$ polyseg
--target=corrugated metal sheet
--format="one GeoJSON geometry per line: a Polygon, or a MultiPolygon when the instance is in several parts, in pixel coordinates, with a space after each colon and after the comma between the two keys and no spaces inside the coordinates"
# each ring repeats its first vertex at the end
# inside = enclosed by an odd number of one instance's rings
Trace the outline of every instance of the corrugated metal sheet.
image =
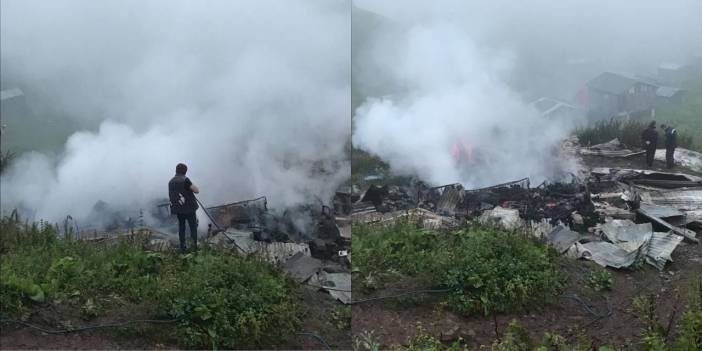
{"type": "Polygon", "coordinates": [[[604,234],[612,243],[629,252],[636,251],[650,239],[653,232],[652,225],[651,223],[636,224],[629,220],[616,220],[599,226],[604,234]]]}
{"type": "Polygon", "coordinates": [[[702,210],[702,188],[691,188],[693,189],[662,191],[649,191],[649,198],[651,203],[656,205],[670,207],[680,210],[692,211],[695,210],[702,210]]]}
{"type": "Polygon", "coordinates": [[[664,219],[674,217],[683,217],[684,213],[675,208],[666,206],[654,205],[643,203],[639,207],[643,209],[648,213],[654,216],[664,219]]]}
{"type": "Polygon", "coordinates": [[[683,237],[677,235],[665,233],[659,233],[657,232],[653,234],[650,242],[648,252],[646,257],[646,261],[660,270],[663,269],[667,261],[673,261],[671,255],[674,250],[683,239],[683,237]]]}
{"type": "Polygon", "coordinates": [[[463,197],[463,189],[462,185],[458,184],[454,184],[438,189],[441,193],[439,200],[436,205],[437,209],[437,213],[442,214],[447,214],[452,215],[455,211],[456,207],[463,197]]]}
{"type": "Polygon", "coordinates": [[[608,242],[602,241],[594,241],[583,244],[575,243],[580,247],[579,252],[582,252],[582,257],[593,260],[598,264],[602,266],[607,266],[615,268],[620,268],[629,267],[638,261],[639,258],[643,256],[640,252],[647,252],[643,247],[639,250],[628,252],[618,246],[608,242]]]}

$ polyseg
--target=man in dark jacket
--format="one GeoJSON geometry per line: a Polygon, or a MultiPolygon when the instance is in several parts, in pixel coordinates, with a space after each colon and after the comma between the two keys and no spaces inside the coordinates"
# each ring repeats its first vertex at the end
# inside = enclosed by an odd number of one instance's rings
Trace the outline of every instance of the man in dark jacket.
{"type": "Polygon", "coordinates": [[[188,167],[184,164],[180,163],[176,166],[176,174],[169,182],[168,186],[169,190],[169,197],[171,205],[171,213],[177,215],[179,227],[180,250],[183,254],[186,250],[185,227],[186,220],[189,225],[191,238],[193,242],[193,249],[197,251],[197,224],[196,211],[198,207],[197,201],[194,194],[200,193],[198,187],[192,184],[189,178],[185,176],[188,167]]]}
{"type": "Polygon", "coordinates": [[[642,139],[642,145],[646,152],[646,163],[648,167],[652,167],[657,146],[658,134],[656,128],[656,122],[652,121],[649,125],[647,129],[644,130],[641,137],[642,139]]]}
{"type": "Polygon", "coordinates": [[[669,169],[674,167],[674,153],[677,146],[677,130],[671,126],[662,125],[665,135],[666,159],[666,165],[669,169]]]}

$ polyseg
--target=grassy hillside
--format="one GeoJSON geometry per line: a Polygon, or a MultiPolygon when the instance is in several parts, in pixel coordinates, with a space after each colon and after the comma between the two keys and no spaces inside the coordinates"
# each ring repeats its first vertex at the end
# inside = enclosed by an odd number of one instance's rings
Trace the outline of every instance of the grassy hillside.
{"type": "Polygon", "coordinates": [[[164,321],[158,324],[135,324],[123,331],[190,348],[258,348],[268,346],[294,333],[299,323],[300,308],[295,297],[294,283],[269,264],[255,257],[244,257],[228,251],[209,249],[186,255],[148,250],[148,237],[138,233],[112,242],[95,243],[60,238],[54,225],[29,225],[11,218],[2,218],[0,224],[0,318],[45,324],[32,316],[50,313],[48,320],[64,321],[76,325],[95,324],[107,320],[126,319],[144,319],[164,321]]]}
{"type": "Polygon", "coordinates": [[[663,106],[656,111],[656,119],[661,123],[671,124],[679,129],[679,130],[695,137],[695,143],[697,150],[702,149],[702,76],[684,85],[688,90],[688,94],[684,97],[682,105],[675,105],[663,106]]]}

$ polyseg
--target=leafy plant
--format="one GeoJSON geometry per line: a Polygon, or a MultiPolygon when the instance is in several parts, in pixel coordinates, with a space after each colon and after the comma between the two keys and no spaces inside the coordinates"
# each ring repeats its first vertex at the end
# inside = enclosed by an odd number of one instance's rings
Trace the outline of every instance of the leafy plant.
{"type": "Polygon", "coordinates": [[[677,337],[674,342],[670,342],[669,338],[672,334],[673,330],[671,329],[673,320],[670,320],[667,328],[658,316],[656,299],[652,295],[636,297],[634,301],[634,307],[640,319],[644,322],[645,328],[643,335],[643,344],[646,350],[679,351],[689,351],[702,349],[702,277],[698,277],[691,287],[689,301],[688,305],[677,324],[677,337]]]}
{"type": "Polygon", "coordinates": [[[612,274],[609,271],[601,267],[597,267],[590,271],[588,279],[588,284],[593,290],[597,291],[612,290],[613,280],[612,274]]]}
{"type": "Polygon", "coordinates": [[[0,313],[12,317],[17,317],[50,304],[66,304],[85,318],[96,318],[109,308],[127,304],[139,306],[154,318],[178,318],[180,328],[174,330],[171,325],[167,332],[184,346],[197,347],[256,348],[293,333],[298,323],[299,308],[294,293],[294,285],[271,265],[255,257],[242,257],[227,251],[204,250],[195,255],[178,256],[174,254],[151,252],[144,249],[146,238],[139,233],[121,238],[112,245],[100,247],[85,241],[60,239],[56,227],[51,225],[22,223],[16,217],[0,219],[0,313]]]}
{"type": "Polygon", "coordinates": [[[462,340],[460,339],[447,346],[435,337],[431,335],[419,324],[417,327],[417,332],[414,336],[410,338],[407,347],[396,347],[392,350],[423,351],[455,351],[466,350],[466,348],[461,345],[462,340]]]}
{"type": "Polygon", "coordinates": [[[335,324],[338,329],[348,329],[351,327],[352,315],[351,305],[341,305],[336,308],[333,313],[332,318],[335,324]]]}
{"type": "Polygon", "coordinates": [[[683,314],[678,325],[678,334],[674,348],[675,351],[683,351],[702,350],[702,277],[698,277],[691,289],[689,305],[687,309],[683,314]]]}
{"type": "Polygon", "coordinates": [[[375,280],[369,286],[378,286],[380,273],[392,270],[408,275],[429,274],[435,270],[444,256],[446,249],[443,245],[446,241],[445,235],[423,229],[416,224],[408,221],[400,221],[388,227],[379,228],[370,226],[354,225],[354,238],[352,245],[354,256],[354,269],[360,271],[367,277],[375,274],[375,280]]]}
{"type": "Polygon", "coordinates": [[[450,305],[459,312],[466,314],[481,312],[485,314],[513,311],[525,307],[542,305],[553,300],[562,287],[562,277],[558,272],[554,263],[555,258],[547,247],[521,234],[483,227],[474,227],[459,232],[452,236],[449,245],[450,249],[443,273],[440,277],[441,284],[456,291],[449,298],[450,305]]]}
{"type": "Polygon", "coordinates": [[[266,340],[276,340],[292,333],[299,322],[299,309],[291,293],[293,282],[284,279],[268,264],[255,258],[245,258],[228,252],[205,250],[194,256],[177,259],[168,267],[175,272],[166,275],[161,282],[164,286],[158,297],[160,310],[165,311],[168,316],[179,319],[179,323],[186,345],[234,348],[260,348],[266,340]]]}
{"type": "Polygon", "coordinates": [[[439,233],[421,228],[410,222],[401,222],[388,227],[354,227],[354,267],[365,275],[364,282],[370,276],[375,278],[386,272],[395,270],[406,275],[426,277],[431,283],[454,290],[445,306],[466,314],[478,312],[487,313],[510,311],[531,305],[540,305],[553,299],[562,283],[554,263],[555,258],[545,246],[521,234],[488,227],[474,226],[452,233],[439,233]]]}
{"type": "Polygon", "coordinates": [[[373,331],[364,331],[354,337],[353,346],[353,351],[381,351],[381,344],[375,335],[373,331]]]}

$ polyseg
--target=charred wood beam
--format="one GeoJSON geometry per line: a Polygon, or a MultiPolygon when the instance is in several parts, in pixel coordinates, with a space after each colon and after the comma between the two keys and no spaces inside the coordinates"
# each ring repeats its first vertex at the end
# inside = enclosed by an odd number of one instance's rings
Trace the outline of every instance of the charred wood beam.
{"type": "Polygon", "coordinates": [[[666,221],[660,218],[655,216],[644,209],[639,208],[636,212],[656,223],[670,230],[674,233],[682,236],[686,239],[690,241],[690,242],[699,243],[699,241],[696,237],[696,233],[695,232],[685,228],[681,228],[674,226],[666,221]]]}

